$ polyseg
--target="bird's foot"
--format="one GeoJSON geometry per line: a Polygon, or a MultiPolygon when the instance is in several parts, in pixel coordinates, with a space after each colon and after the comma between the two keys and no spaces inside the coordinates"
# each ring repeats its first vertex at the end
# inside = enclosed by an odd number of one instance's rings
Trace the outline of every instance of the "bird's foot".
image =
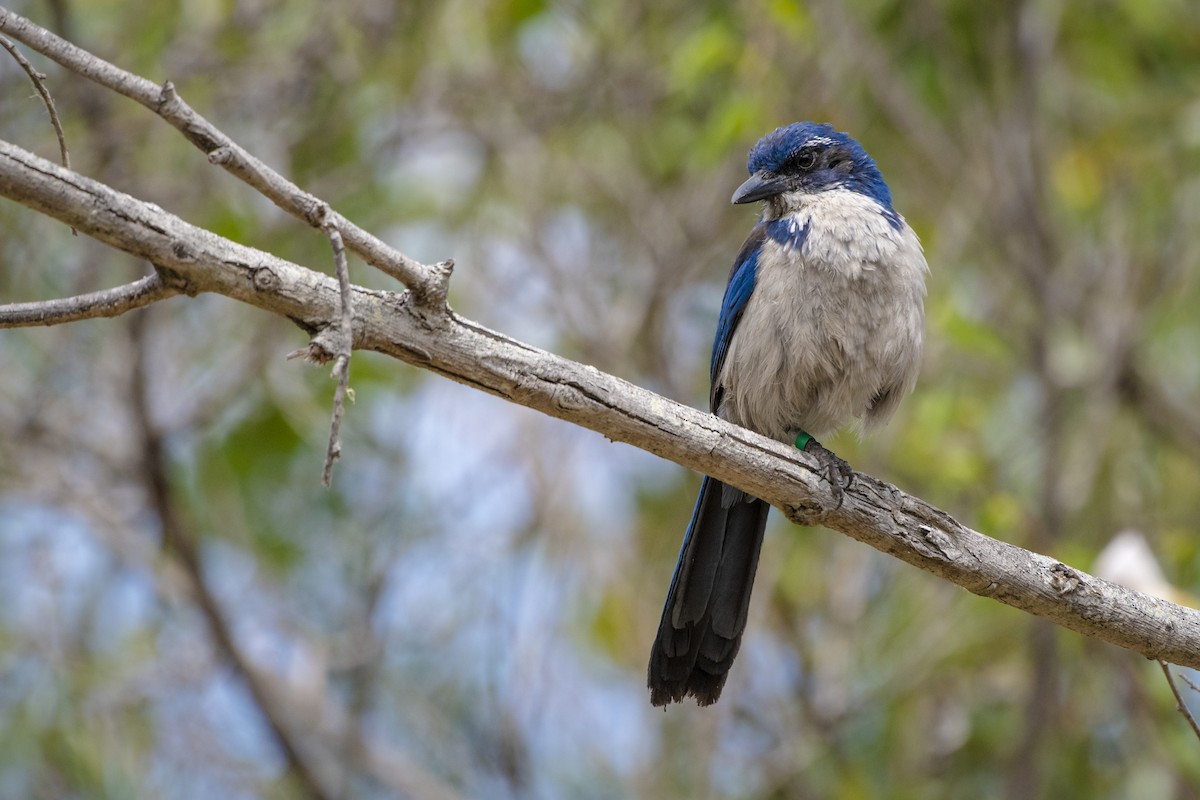
{"type": "Polygon", "coordinates": [[[844,492],[851,484],[854,472],[852,468],[848,463],[826,448],[810,435],[802,433],[796,437],[796,447],[813,456],[818,460],[823,468],[836,502],[834,511],[842,506],[844,499],[844,492]]]}

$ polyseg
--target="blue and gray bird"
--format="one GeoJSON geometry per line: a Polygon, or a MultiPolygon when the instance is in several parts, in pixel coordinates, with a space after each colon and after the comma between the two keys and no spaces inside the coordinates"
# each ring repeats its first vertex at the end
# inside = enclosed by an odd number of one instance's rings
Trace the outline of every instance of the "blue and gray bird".
{"type": "MultiPolygon", "coordinates": [[[[801,121],[765,135],[749,152],[749,178],[733,193],[732,204],[764,201],[762,215],[734,262],[720,311],[711,364],[710,411],[726,420],[810,452],[822,463],[839,501],[853,474],[848,465],[813,439],[857,419],[864,430],[885,422],[914,384],[922,358],[926,264],[918,238],[892,204],[890,191],[873,160],[853,138],[829,125],[801,121]]],[[[691,695],[702,706],[717,702],[740,645],[770,505],[706,476],[681,548],[650,659],[648,677],[652,705],[663,706],[691,695]]]]}

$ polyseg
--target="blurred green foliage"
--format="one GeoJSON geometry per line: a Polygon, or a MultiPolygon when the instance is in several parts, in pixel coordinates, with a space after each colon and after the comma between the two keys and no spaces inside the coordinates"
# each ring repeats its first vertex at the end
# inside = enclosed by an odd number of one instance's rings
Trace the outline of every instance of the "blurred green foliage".
{"type": "MultiPolygon", "coordinates": [[[[650,712],[643,686],[644,661],[698,480],[671,465],[395,362],[359,354],[334,490],[318,487],[332,388],[324,372],[282,360],[304,341],[298,329],[219,298],[177,298],[150,309],[143,335],[122,319],[0,334],[0,688],[0,794],[7,796],[293,796],[297,789],[253,697],[213,647],[191,601],[154,551],[160,535],[131,421],[131,352],[147,365],[152,418],[166,445],[172,501],[199,541],[205,573],[239,643],[280,686],[313,763],[333,762],[331,796],[842,798],[1200,797],[1200,750],[1154,664],[964,593],[835,534],[772,521],[743,652],[718,706],[650,712]]],[[[405,252],[422,260],[457,259],[451,305],[472,319],[697,405],[705,403],[709,344],[727,268],[754,218],[727,203],[754,140],[796,119],[828,120],[859,138],[879,163],[931,262],[927,359],[919,387],[887,430],[863,441],[846,432],[829,444],[861,469],[903,486],[986,532],[1086,568],[1119,530],[1141,530],[1184,599],[1200,585],[1197,273],[1200,203],[1200,5],[1184,0],[976,3],[965,0],[761,2],[440,2],[225,0],[142,4],[57,0],[14,8],[128,70],[174,83],[189,103],[255,154],[405,252]]],[[[77,169],[233,239],[329,272],[326,241],[214,167],[155,117],[34,56],[59,105],[77,169]]],[[[0,205],[0,301],[48,298],[119,284],[147,270],[10,203],[0,205]]],[[[52,158],[56,144],[22,74],[0,62],[0,136],[52,158]]],[[[353,264],[355,282],[395,290],[385,277],[353,264]]]]}

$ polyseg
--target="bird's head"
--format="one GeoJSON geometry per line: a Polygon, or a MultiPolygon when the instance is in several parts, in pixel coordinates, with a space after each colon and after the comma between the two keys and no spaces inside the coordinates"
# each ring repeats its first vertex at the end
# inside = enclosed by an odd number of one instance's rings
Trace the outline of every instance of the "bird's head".
{"type": "Polygon", "coordinates": [[[855,139],[825,123],[799,122],[778,129],[760,139],[750,152],[747,165],[751,177],[734,192],[731,203],[738,204],[767,200],[767,218],[776,218],[802,205],[808,196],[839,187],[876,199],[885,210],[891,211],[891,194],[874,161],[855,139]]]}

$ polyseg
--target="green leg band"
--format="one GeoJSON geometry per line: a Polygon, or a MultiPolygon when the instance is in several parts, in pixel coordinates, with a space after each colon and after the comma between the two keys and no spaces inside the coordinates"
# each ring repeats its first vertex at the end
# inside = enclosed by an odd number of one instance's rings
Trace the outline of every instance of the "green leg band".
{"type": "Polygon", "coordinates": [[[809,442],[813,441],[813,437],[806,433],[802,432],[797,435],[795,442],[795,446],[797,449],[804,450],[809,442]]]}

